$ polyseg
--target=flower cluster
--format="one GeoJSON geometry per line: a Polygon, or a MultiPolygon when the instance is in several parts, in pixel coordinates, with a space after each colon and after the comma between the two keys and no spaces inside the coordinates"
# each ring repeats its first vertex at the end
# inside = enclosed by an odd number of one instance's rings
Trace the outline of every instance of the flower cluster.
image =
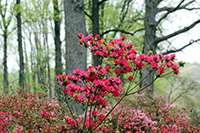
{"type": "Polygon", "coordinates": [[[111,67],[114,71],[116,74],[120,74],[129,73],[136,70],[137,69],[141,69],[146,66],[151,66],[153,70],[158,71],[158,74],[162,74],[164,73],[166,68],[171,68],[175,74],[179,74],[179,68],[180,67],[178,66],[183,66],[184,62],[179,62],[179,65],[176,65],[174,62],[175,58],[175,54],[168,55],[164,56],[161,54],[157,55],[157,54],[154,55],[150,54],[146,55],[144,54],[138,55],[138,50],[134,49],[134,45],[130,43],[126,44],[122,41],[128,38],[124,37],[126,36],[122,36],[122,40],[120,39],[114,39],[110,40],[108,39],[102,40],[98,39],[91,34],[84,38],[84,34],[80,34],[76,36],[80,38],[80,39],[79,43],[87,48],[90,47],[92,51],[102,59],[106,59],[107,61],[107,65],[111,67]]]}
{"type": "MultiPolygon", "coordinates": [[[[61,105],[57,100],[49,99],[47,100],[39,98],[42,96],[40,94],[30,93],[24,92],[18,89],[17,94],[14,95],[4,94],[0,96],[0,132],[15,132],[19,133],[24,132],[28,133],[35,132],[51,132],[53,131],[60,132],[66,129],[65,125],[67,124],[62,122],[62,121],[65,115],[63,117],[63,112],[65,112],[61,109],[67,109],[66,107],[62,106],[61,105]]],[[[69,129],[70,125],[68,125],[69,129]]]]}
{"type": "MultiPolygon", "coordinates": [[[[134,132],[141,133],[145,131],[154,131],[152,130],[157,128],[155,126],[157,123],[157,121],[152,121],[145,113],[145,111],[137,109],[133,107],[131,107],[131,105],[124,102],[121,102],[111,114],[110,118],[109,116],[108,118],[103,125],[104,129],[108,132],[112,129],[112,131],[114,131],[130,133],[134,132]],[[108,126],[107,123],[112,123],[112,126],[108,126]]],[[[110,107],[104,110],[105,113],[109,111],[112,107],[111,105],[110,107]]]]}
{"type": "MultiPolygon", "coordinates": [[[[144,96],[144,93],[136,95],[136,97],[132,100],[127,98],[115,108],[111,114],[101,126],[97,131],[111,132],[113,131],[117,132],[121,132],[132,133],[132,132],[137,133],[151,132],[156,133],[177,133],[181,132],[194,133],[199,133],[200,131],[200,126],[196,124],[192,124],[190,121],[190,117],[186,113],[185,114],[186,110],[185,108],[180,109],[180,108],[175,107],[175,105],[167,103],[163,96],[159,97],[155,96],[153,96],[153,100],[148,98],[144,96]]],[[[104,109],[102,113],[105,114],[113,107],[112,105],[105,109],[104,109]]],[[[192,109],[189,110],[192,112],[192,109]]]]}
{"type": "Polygon", "coordinates": [[[75,101],[89,103],[101,106],[105,106],[109,103],[103,98],[106,97],[108,93],[111,93],[113,96],[118,97],[120,96],[120,86],[122,86],[122,81],[117,77],[108,77],[107,79],[107,73],[109,72],[110,68],[111,67],[105,66],[104,68],[101,66],[96,67],[90,66],[87,69],[87,71],[83,71],[79,69],[76,69],[73,71],[74,75],[70,74],[66,76],[64,75],[58,75],[57,78],[60,79],[60,83],[66,85],[65,89],[63,89],[62,93],[70,96],[71,99],[75,101]]]}

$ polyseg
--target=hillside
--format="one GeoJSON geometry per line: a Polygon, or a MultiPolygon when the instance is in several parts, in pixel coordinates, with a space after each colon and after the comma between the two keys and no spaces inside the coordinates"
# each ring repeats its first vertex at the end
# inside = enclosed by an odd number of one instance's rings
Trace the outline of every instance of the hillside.
{"type": "Polygon", "coordinates": [[[181,76],[182,76],[186,77],[191,78],[199,82],[200,84],[200,64],[196,63],[186,63],[185,67],[180,70],[181,74],[181,76]]]}

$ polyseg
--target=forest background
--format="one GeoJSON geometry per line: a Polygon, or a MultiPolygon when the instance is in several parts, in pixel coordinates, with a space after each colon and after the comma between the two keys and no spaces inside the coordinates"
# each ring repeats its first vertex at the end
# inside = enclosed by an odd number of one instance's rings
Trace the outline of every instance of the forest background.
{"type": "MultiPolygon", "coordinates": [[[[6,89],[11,94],[16,87],[20,86],[28,91],[43,93],[47,92],[50,97],[56,97],[57,86],[54,82],[58,74],[69,74],[76,68],[85,69],[87,65],[93,64],[98,66],[102,62],[96,57],[91,57],[91,54],[78,45],[78,40],[75,36],[80,33],[99,35],[106,37],[118,38],[122,35],[128,36],[127,43],[132,43],[145,54],[150,50],[154,53],[167,55],[167,54],[180,52],[193,46],[198,44],[200,40],[199,35],[194,35],[193,31],[198,31],[198,27],[200,22],[200,4],[198,0],[180,0],[176,1],[170,0],[158,0],[154,1],[148,0],[143,1],[138,0],[65,0],[15,0],[0,0],[0,37],[1,41],[0,50],[0,63],[0,92],[3,93],[6,89]]],[[[158,80],[151,86],[153,89],[152,93],[159,95],[164,95],[168,102],[184,107],[193,108],[196,114],[200,113],[200,84],[200,67],[199,63],[186,63],[186,67],[181,70],[181,76],[169,76],[158,80]]],[[[153,74],[142,83],[144,85],[151,81],[153,74]]],[[[141,73],[141,77],[145,74],[145,70],[141,73]]],[[[177,58],[185,61],[183,57],[177,58]]],[[[178,56],[185,56],[182,54],[177,54],[178,56]]],[[[191,60],[185,60],[188,62],[191,60]]]]}

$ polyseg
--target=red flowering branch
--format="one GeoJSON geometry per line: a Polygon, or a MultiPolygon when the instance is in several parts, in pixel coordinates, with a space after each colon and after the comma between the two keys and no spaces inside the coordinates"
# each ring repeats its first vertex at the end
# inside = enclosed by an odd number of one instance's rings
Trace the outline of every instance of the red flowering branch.
{"type": "MultiPolygon", "coordinates": [[[[127,39],[126,36],[122,36],[121,39],[108,39],[100,40],[100,36],[96,35],[95,37],[91,34],[86,37],[85,38],[83,34],[79,34],[76,36],[80,39],[79,43],[85,47],[89,49],[96,55],[104,62],[103,66],[98,66],[94,67],[90,65],[85,72],[80,69],[73,70],[73,74],[65,75],[58,75],[58,79],[60,79],[60,83],[66,86],[62,93],[67,96],[74,101],[78,102],[82,104],[86,105],[85,112],[83,116],[77,116],[82,120],[81,127],[82,125],[81,131],[85,131],[87,128],[87,131],[98,131],[99,126],[103,123],[115,108],[126,96],[134,94],[144,90],[158,78],[164,75],[166,69],[171,69],[174,74],[179,74],[179,68],[185,64],[183,62],[179,62],[179,67],[175,62],[175,54],[168,55],[164,56],[162,54],[158,55],[151,55],[153,54],[143,55],[145,54],[138,55],[136,49],[134,49],[134,45],[130,43],[126,45],[123,41],[127,39]],[[120,74],[121,75],[128,73],[134,73],[130,76],[127,77],[129,81],[133,81],[138,71],[146,67],[151,67],[151,69],[147,75],[133,87],[130,82],[123,96],[120,96],[121,91],[122,87],[122,81],[118,78],[120,74]],[[108,94],[114,97],[119,98],[118,102],[108,111],[106,115],[101,114],[102,109],[107,107],[109,103],[107,99],[108,94]],[[134,92],[132,92],[136,87],[140,85],[143,80],[152,72],[156,75],[156,78],[150,83],[146,86],[134,92]]],[[[72,115],[73,119],[78,124],[75,117],[72,115]]],[[[130,126],[125,126],[128,128],[130,126]]]]}

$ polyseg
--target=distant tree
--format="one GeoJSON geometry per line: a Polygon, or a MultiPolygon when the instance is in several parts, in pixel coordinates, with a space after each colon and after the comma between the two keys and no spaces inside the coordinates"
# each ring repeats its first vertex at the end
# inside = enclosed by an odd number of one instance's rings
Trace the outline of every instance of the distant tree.
{"type": "Polygon", "coordinates": [[[195,119],[199,119],[198,118],[200,111],[200,103],[199,99],[200,97],[200,93],[199,89],[200,87],[200,83],[197,81],[195,81],[199,78],[197,76],[197,79],[193,79],[191,76],[191,75],[188,77],[181,76],[187,74],[191,72],[187,70],[190,68],[186,66],[184,69],[188,71],[185,73],[183,72],[184,70],[181,71],[184,73],[180,75],[169,75],[161,79],[155,85],[155,92],[156,94],[160,94],[162,89],[163,91],[163,93],[162,93],[165,97],[168,103],[177,105],[180,107],[186,107],[186,110],[187,108],[189,114],[191,114],[190,110],[192,107],[192,113],[196,114],[191,116],[193,124],[198,123],[195,119]],[[160,87],[159,85],[160,83],[160,87]]]}
{"type": "Polygon", "coordinates": [[[61,47],[60,32],[60,27],[61,23],[60,12],[58,2],[58,0],[53,0],[54,14],[54,28],[55,36],[54,40],[55,46],[55,51],[56,55],[55,62],[55,71],[56,75],[62,74],[62,63],[61,56],[62,58],[61,47]]]}
{"type": "Polygon", "coordinates": [[[17,15],[16,13],[17,21],[17,40],[18,44],[19,60],[19,69],[20,67],[19,72],[19,84],[23,89],[24,87],[24,80],[25,82],[24,78],[25,80],[24,75],[24,55],[23,51],[22,36],[22,29],[21,14],[21,7],[20,0],[16,0],[16,7],[17,15]]]}
{"type": "MultiPolygon", "coordinates": [[[[53,18],[54,14],[53,13],[53,1],[51,0],[36,1],[34,0],[28,0],[23,2],[24,7],[23,8],[23,20],[27,23],[24,23],[23,29],[24,35],[24,39],[27,39],[26,44],[27,48],[29,44],[31,49],[30,54],[29,61],[31,62],[26,62],[26,64],[30,64],[30,75],[32,78],[31,83],[34,90],[34,92],[42,90],[38,88],[42,88],[43,91],[47,91],[47,85],[45,88],[45,82],[50,82],[51,78],[51,75],[55,76],[55,73],[50,73],[54,71],[50,70],[54,67],[50,64],[51,58],[54,59],[53,57],[55,56],[53,46],[55,46],[54,44],[49,41],[49,37],[52,38],[55,36],[54,31],[54,27],[51,27],[54,19],[53,18]]],[[[52,96],[52,91],[50,86],[48,86],[49,90],[49,95],[52,96]]]]}
{"type": "Polygon", "coordinates": [[[189,79],[185,77],[175,76],[176,75],[171,75],[164,78],[166,80],[166,84],[168,84],[168,88],[166,88],[166,90],[167,94],[168,94],[166,99],[168,100],[168,103],[174,104],[176,102],[180,99],[190,95],[193,95],[193,93],[197,92],[199,87],[199,83],[192,79],[189,79]]]}
{"type": "Polygon", "coordinates": [[[6,3],[2,3],[2,0],[0,0],[0,17],[1,15],[0,29],[1,29],[3,33],[1,34],[0,35],[3,36],[3,41],[4,39],[3,44],[4,42],[3,48],[4,50],[3,54],[4,52],[3,61],[3,86],[4,92],[7,88],[8,90],[8,68],[7,59],[7,55],[8,35],[12,32],[9,32],[9,29],[8,29],[11,23],[13,16],[13,15],[14,14],[10,13],[13,9],[13,3],[10,4],[9,5],[7,0],[3,2],[5,2],[6,3]]]}

